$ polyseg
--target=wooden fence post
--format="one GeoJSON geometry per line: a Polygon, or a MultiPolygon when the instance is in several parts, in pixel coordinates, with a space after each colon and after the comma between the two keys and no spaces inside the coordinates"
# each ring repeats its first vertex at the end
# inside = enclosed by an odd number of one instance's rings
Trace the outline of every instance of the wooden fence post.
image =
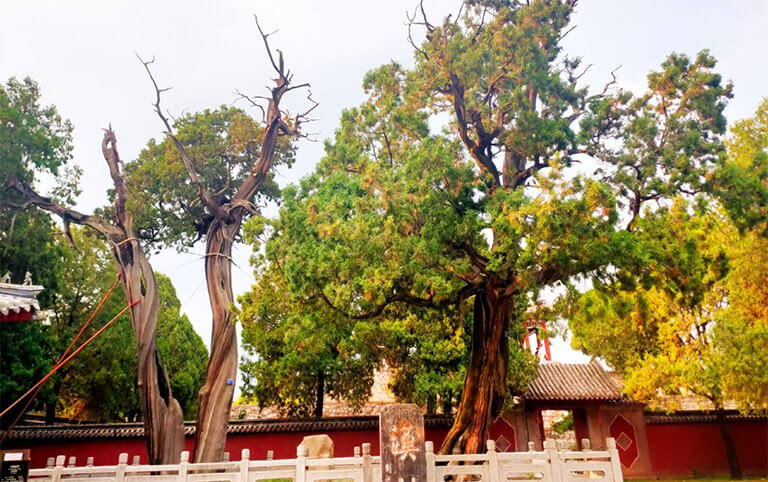
{"type": "Polygon", "coordinates": [[[296,475],[295,482],[306,482],[306,460],[308,452],[307,446],[302,445],[297,446],[296,471],[296,475]]]}
{"type": "Polygon", "coordinates": [[[250,455],[250,450],[246,448],[241,450],[240,473],[240,482],[248,482],[249,473],[250,455]]]}
{"type": "Polygon", "coordinates": [[[60,482],[62,473],[66,459],[66,455],[58,455],[55,460],[55,465],[52,476],[52,482],[60,482]]]}
{"type": "Polygon", "coordinates": [[[373,482],[372,471],[371,443],[362,443],[362,449],[363,457],[362,455],[363,482],[373,482]]]}
{"type": "Polygon", "coordinates": [[[190,456],[189,452],[185,450],[181,452],[181,457],[179,466],[178,471],[178,476],[177,480],[180,482],[185,482],[187,477],[188,468],[189,462],[189,456],[190,456]]]}
{"type": "Polygon", "coordinates": [[[616,442],[614,438],[610,437],[606,439],[606,443],[610,457],[611,465],[613,473],[612,476],[612,480],[615,482],[623,482],[623,476],[618,452],[616,446],[616,442]]]}
{"type": "Polygon", "coordinates": [[[117,471],[116,472],[116,481],[120,482],[125,479],[126,470],[128,459],[128,453],[120,453],[119,455],[117,471]]]}
{"type": "Polygon", "coordinates": [[[552,474],[553,482],[563,482],[563,466],[560,459],[557,448],[557,445],[555,441],[550,439],[544,441],[543,446],[544,450],[547,454],[549,461],[550,469],[552,474]]]}
{"type": "Polygon", "coordinates": [[[494,440],[487,440],[486,445],[487,449],[489,476],[491,482],[501,482],[500,466],[499,465],[498,454],[496,450],[496,445],[494,440]]]}
{"type": "Polygon", "coordinates": [[[434,451],[434,446],[432,441],[426,441],[425,444],[426,473],[426,478],[427,482],[436,482],[436,463],[434,451]]]}

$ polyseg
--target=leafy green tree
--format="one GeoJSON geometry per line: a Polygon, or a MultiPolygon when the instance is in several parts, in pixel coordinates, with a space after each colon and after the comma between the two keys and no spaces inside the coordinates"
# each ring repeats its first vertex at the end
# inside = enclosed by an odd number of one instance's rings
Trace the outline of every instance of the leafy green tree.
{"type": "Polygon", "coordinates": [[[243,346],[250,359],[243,359],[241,367],[244,382],[243,395],[256,401],[262,406],[275,406],[284,413],[296,416],[322,416],[324,395],[344,399],[357,406],[365,402],[372,382],[374,365],[370,350],[357,341],[358,337],[353,331],[355,324],[317,301],[304,302],[286,297],[285,281],[276,265],[271,265],[260,277],[259,282],[250,293],[240,298],[243,307],[238,314],[243,326],[243,346]]]}
{"type": "MultiPolygon", "coordinates": [[[[660,393],[668,395],[692,393],[710,400],[717,413],[732,475],[740,478],[738,459],[725,422],[725,402],[731,397],[728,388],[736,374],[729,367],[743,362],[748,357],[758,370],[766,367],[764,349],[751,349],[761,334],[741,331],[745,326],[732,314],[739,309],[731,305],[729,285],[744,273],[735,273],[729,260],[733,250],[728,246],[739,241],[738,232],[724,220],[710,212],[690,214],[690,204],[678,201],[673,208],[661,210],[637,222],[638,233],[643,241],[652,282],[640,283],[629,289],[616,284],[599,285],[587,293],[578,296],[568,320],[574,333],[573,346],[593,355],[602,357],[625,377],[625,391],[638,401],[655,404],[660,393]],[[735,354],[739,357],[738,361],[729,358],[735,354]]],[[[764,338],[768,333],[760,324],[764,338]]]]}
{"type": "MultiPolygon", "coordinates": [[[[214,218],[206,210],[206,206],[198,200],[197,188],[189,178],[180,154],[172,139],[166,138],[160,142],[152,138],[136,159],[126,164],[126,183],[132,194],[126,208],[134,215],[138,233],[142,241],[151,249],[171,247],[181,250],[191,247],[203,237],[214,218]]],[[[186,114],[174,120],[172,125],[177,139],[194,162],[195,168],[204,189],[211,192],[214,203],[223,204],[232,199],[237,189],[250,174],[250,169],[259,157],[260,147],[258,140],[263,136],[264,126],[240,108],[222,106],[218,109],[186,114]]],[[[285,138],[281,138],[274,163],[276,167],[290,167],[294,160],[295,149],[285,138]]],[[[279,192],[271,171],[258,191],[256,201],[276,198],[279,192]]],[[[243,216],[246,221],[254,211],[250,206],[243,216]]]]}
{"type": "Polygon", "coordinates": [[[659,392],[674,394],[683,391],[705,397],[711,401],[717,413],[732,475],[739,478],[741,471],[726,422],[724,407],[726,400],[734,400],[743,410],[768,408],[768,357],[765,348],[768,337],[768,313],[764,310],[768,289],[765,224],[759,213],[765,211],[763,162],[768,148],[768,125],[763,121],[768,104],[763,102],[754,118],[735,123],[727,143],[728,159],[702,178],[712,180],[714,190],[730,213],[731,219],[724,217],[710,196],[699,196],[694,203],[677,199],[672,207],[647,212],[635,222],[635,229],[642,256],[623,266],[612,282],[596,285],[594,289],[576,296],[569,318],[575,347],[602,357],[625,376],[627,393],[642,401],[655,402],[659,392]]]}
{"type": "MultiPolygon", "coordinates": [[[[21,282],[27,271],[32,273],[34,282],[47,288],[37,297],[43,309],[50,305],[60,284],[60,250],[55,241],[55,227],[48,215],[22,210],[23,199],[6,188],[6,182],[13,175],[34,184],[40,177],[65,174],[65,167],[71,156],[72,124],[60,117],[54,106],[40,106],[40,92],[36,83],[28,78],[21,81],[11,77],[5,84],[0,84],[0,273],[9,272],[13,281],[21,282]]],[[[6,323],[0,330],[0,406],[5,407],[14,401],[47,372],[49,361],[46,356],[52,342],[47,330],[38,323],[6,323]]],[[[69,198],[73,192],[70,185],[60,182],[53,192],[61,197],[69,198]]],[[[2,423],[9,424],[19,414],[15,412],[3,418],[2,423]]],[[[76,171],[70,171],[70,176],[63,175],[64,180],[76,177],[76,171]]],[[[45,392],[40,400],[46,401],[45,392]]]]}
{"type": "Polygon", "coordinates": [[[760,103],[754,116],[737,122],[730,128],[731,136],[728,141],[728,158],[714,176],[715,190],[734,221],[740,229],[751,229],[764,235],[768,236],[768,173],[768,97],[760,103]]]}
{"type": "Polygon", "coordinates": [[[640,97],[606,87],[594,94],[578,84],[580,60],[565,57],[558,42],[568,26],[574,2],[540,1],[527,3],[465,2],[461,14],[433,25],[421,10],[411,24],[426,28],[426,41],[415,47],[416,65],[411,71],[390,63],[366,75],[367,102],[342,114],[341,124],[316,171],[295,188],[285,189],[280,218],[266,247],[266,257],[278,260],[293,295],[322,301],[351,318],[379,317],[393,304],[415,309],[459,308],[465,301],[472,303],[469,354],[459,408],[441,451],[481,451],[491,422],[503,410],[513,381],[523,378],[526,364],[516,348],[528,305],[541,291],[583,277],[611,279],[619,266],[641,256],[631,229],[624,229],[640,205],[652,199],[661,202],[680,192],[700,189],[699,180],[719,157],[725,125],[721,112],[731,91],[712,70],[715,61],[705,52],[693,59],[673,54],[649,79],[648,92],[640,97]],[[592,178],[580,176],[575,161],[586,161],[586,152],[601,171],[592,178]],[[446,130],[431,133],[429,123],[446,123],[446,130]]]}

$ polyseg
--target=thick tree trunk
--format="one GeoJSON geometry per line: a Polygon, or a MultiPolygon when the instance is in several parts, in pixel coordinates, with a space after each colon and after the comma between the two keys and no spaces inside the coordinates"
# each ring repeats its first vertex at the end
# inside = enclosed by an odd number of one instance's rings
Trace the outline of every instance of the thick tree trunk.
{"type": "Polygon", "coordinates": [[[156,330],[158,306],[158,292],[153,271],[137,242],[126,239],[113,250],[121,275],[121,283],[127,299],[131,302],[137,300],[142,300],[131,309],[131,319],[137,344],[138,360],[138,382],[140,393],[144,428],[150,464],[165,464],[178,463],[184,446],[183,414],[179,402],[172,396],[169,378],[160,357],[156,339],[156,330]]]}
{"type": "Polygon", "coordinates": [[[440,450],[441,454],[462,453],[477,453],[483,449],[489,434],[489,428],[494,419],[500,415],[507,392],[507,380],[506,375],[509,357],[508,334],[511,298],[507,297],[501,298],[494,286],[487,286],[475,296],[472,348],[464,384],[462,397],[454,423],[447,435],[440,450]]]}
{"type": "Polygon", "coordinates": [[[728,429],[726,416],[724,408],[718,407],[716,410],[716,415],[718,424],[724,444],[731,478],[736,479],[742,479],[742,472],[733,440],[728,429]]]}
{"type": "Polygon", "coordinates": [[[195,439],[195,462],[217,462],[223,460],[227,429],[234,391],[237,366],[237,340],[232,308],[234,301],[231,274],[231,257],[233,240],[240,226],[241,215],[233,213],[233,220],[228,223],[217,218],[211,223],[206,236],[206,253],[205,268],[208,291],[212,313],[212,329],[211,352],[207,367],[204,384],[199,393],[199,405],[195,439]]]}

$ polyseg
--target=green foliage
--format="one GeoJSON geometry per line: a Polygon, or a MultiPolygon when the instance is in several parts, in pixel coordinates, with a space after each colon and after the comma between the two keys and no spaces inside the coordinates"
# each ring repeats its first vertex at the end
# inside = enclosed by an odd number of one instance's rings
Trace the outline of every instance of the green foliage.
{"type": "MultiPolygon", "coordinates": [[[[53,302],[57,290],[64,280],[59,260],[62,254],[60,245],[56,241],[56,229],[49,215],[20,209],[21,200],[4,186],[13,175],[32,184],[41,175],[61,174],[71,155],[71,124],[60,117],[55,107],[39,105],[40,92],[36,83],[28,78],[21,81],[11,77],[6,84],[0,84],[0,275],[10,271],[13,282],[21,283],[27,270],[32,273],[34,282],[47,288],[37,297],[44,309],[53,302]]],[[[0,406],[7,406],[43,376],[49,370],[49,361],[47,357],[53,342],[47,330],[38,323],[7,323],[0,331],[0,406]]],[[[73,191],[60,183],[54,193],[68,200],[73,191]]],[[[40,398],[45,402],[47,393],[43,393],[40,398]]]]}
{"type": "Polygon", "coordinates": [[[356,407],[366,401],[373,378],[374,360],[368,347],[360,343],[361,334],[356,329],[355,323],[315,301],[304,302],[292,298],[287,291],[284,278],[274,264],[263,273],[253,291],[240,298],[242,308],[238,315],[243,327],[243,344],[246,354],[240,366],[244,383],[242,390],[243,398],[254,400],[262,407],[273,406],[288,415],[307,416],[313,413],[319,391],[335,398],[343,398],[356,407]]]}
{"type": "MultiPolygon", "coordinates": [[[[472,350],[478,352],[497,347],[469,346],[472,332],[483,328],[461,310],[472,296],[496,296],[499,310],[508,305],[510,358],[503,362],[508,383],[518,394],[533,374],[531,359],[519,348],[525,309],[540,291],[589,278],[613,294],[618,286],[660,290],[690,307],[726,272],[721,253],[697,254],[697,235],[677,229],[686,243],[667,245],[671,209],[684,218],[685,206],[672,207],[672,199],[709,189],[705,182],[724,154],[725,119],[721,113],[732,91],[714,70],[715,61],[706,51],[693,58],[674,53],[648,79],[648,91],[640,97],[607,88],[595,94],[578,84],[580,60],[565,56],[558,42],[570,19],[571,5],[550,0],[526,3],[468,2],[459,18],[427,26],[427,40],[416,48],[413,70],[389,63],[367,74],[364,84],[368,98],[361,106],[344,111],[334,138],[326,143],[326,154],[313,174],[285,191],[279,219],[257,229],[266,238],[264,256],[254,258],[258,277],[277,265],[292,299],[320,301],[346,318],[370,320],[353,328],[356,336],[368,329],[378,357],[399,363],[394,386],[401,398],[419,401],[458,400],[459,380],[472,350]],[[572,165],[577,159],[595,166],[595,176],[583,176],[572,165]],[[667,210],[642,212],[650,200],[667,210]],[[441,133],[428,127],[446,123],[441,133]]],[[[631,339],[639,351],[657,332],[648,317],[652,301],[643,299],[644,310],[634,313],[635,298],[628,294],[616,303],[595,290],[579,301],[582,313],[603,313],[613,321],[593,330],[586,317],[576,328],[594,335],[585,345],[603,346],[611,333],[622,333],[637,323],[644,328],[631,339]]],[[[631,364],[637,357],[616,349],[615,363],[631,364]]]]}
{"type": "Polygon", "coordinates": [[[563,434],[569,431],[574,431],[574,423],[573,416],[572,412],[568,412],[568,414],[562,418],[558,420],[552,424],[552,429],[555,433],[559,434],[563,434]]]}
{"type": "Polygon", "coordinates": [[[54,106],[39,106],[40,91],[38,86],[30,77],[20,81],[13,77],[4,85],[0,85],[0,180],[6,181],[12,174],[31,185],[42,172],[55,175],[60,173],[60,168],[70,160],[72,148],[72,126],[70,122],[61,118],[54,106]]]}
{"type": "MultiPolygon", "coordinates": [[[[150,247],[174,246],[180,249],[190,246],[204,234],[211,219],[197,196],[196,188],[190,181],[178,150],[170,139],[166,138],[161,142],[151,139],[137,159],[126,164],[126,183],[131,194],[127,207],[133,215],[139,236],[150,247]]],[[[263,126],[240,109],[223,106],[215,110],[208,110],[179,117],[173,124],[178,140],[186,149],[205,188],[212,194],[215,201],[222,204],[229,201],[250,171],[259,155],[263,126]]],[[[284,136],[279,142],[275,158],[275,166],[291,165],[294,159],[294,148],[284,136]]],[[[264,183],[259,193],[261,197],[274,198],[279,191],[271,175],[264,183]]]]}
{"type": "Polygon", "coordinates": [[[768,236],[768,223],[765,222],[768,217],[768,99],[763,99],[753,117],[736,122],[731,128],[731,135],[727,143],[728,157],[716,174],[714,181],[715,189],[732,218],[740,229],[756,229],[768,236]]]}

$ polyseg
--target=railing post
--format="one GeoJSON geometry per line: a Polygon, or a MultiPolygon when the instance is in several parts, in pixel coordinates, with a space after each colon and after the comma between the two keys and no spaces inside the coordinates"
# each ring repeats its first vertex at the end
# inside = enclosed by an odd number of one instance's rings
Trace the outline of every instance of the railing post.
{"type": "Polygon", "coordinates": [[[273,460],[274,455],[274,451],[272,450],[268,450],[267,453],[267,460],[273,460]]]}
{"type": "Polygon", "coordinates": [[[230,454],[227,450],[223,455],[223,462],[229,462],[230,460],[230,454]]]}
{"type": "Polygon", "coordinates": [[[611,437],[606,439],[606,443],[610,457],[611,465],[613,473],[612,481],[616,482],[623,482],[623,476],[621,468],[621,465],[615,439],[611,437]]]}
{"type": "Polygon", "coordinates": [[[555,441],[550,439],[544,441],[543,446],[544,450],[547,454],[552,475],[553,481],[551,482],[563,482],[563,466],[560,459],[557,448],[557,445],[555,441]]]}
{"type": "Polygon", "coordinates": [[[582,450],[583,451],[587,451],[591,450],[591,442],[589,438],[584,438],[581,440],[582,450]]]}
{"type": "Polygon", "coordinates": [[[55,460],[55,465],[52,476],[52,482],[60,482],[62,473],[66,459],[66,455],[58,455],[55,460]]]}
{"type": "Polygon", "coordinates": [[[372,467],[371,444],[369,443],[362,443],[362,458],[363,482],[372,482],[372,467]]]}
{"type": "Polygon", "coordinates": [[[436,482],[436,461],[434,451],[434,446],[432,441],[426,441],[425,444],[426,473],[426,478],[427,482],[436,482]]]}
{"type": "Polygon", "coordinates": [[[135,465],[140,465],[140,455],[134,455],[132,458],[132,465],[137,466],[135,465]]]}
{"type": "Polygon", "coordinates": [[[178,476],[177,480],[180,482],[185,482],[187,478],[188,467],[189,463],[189,456],[190,456],[189,452],[185,450],[181,452],[181,457],[178,472],[178,476]]]}
{"type": "Polygon", "coordinates": [[[528,451],[531,452],[535,451],[535,444],[533,441],[529,441],[527,445],[528,445],[528,451]]]}
{"type": "Polygon", "coordinates": [[[117,471],[116,472],[116,481],[120,482],[125,479],[126,470],[128,459],[128,453],[120,453],[119,455],[117,471]]]}
{"type": "Polygon", "coordinates": [[[297,446],[296,471],[296,475],[295,482],[306,482],[306,460],[308,452],[307,446],[302,445],[297,446]]]}
{"type": "Polygon", "coordinates": [[[94,465],[94,457],[90,456],[91,457],[87,457],[86,466],[89,467],[93,467],[94,465]]]}
{"type": "Polygon", "coordinates": [[[74,468],[72,467],[76,467],[76,456],[70,456],[68,460],[68,461],[67,467],[74,468]]]}
{"type": "Polygon", "coordinates": [[[55,461],[56,460],[55,457],[48,457],[47,459],[46,468],[51,469],[54,467],[55,461]]]}
{"type": "Polygon", "coordinates": [[[250,450],[246,448],[241,450],[240,473],[240,482],[248,482],[249,469],[250,457],[250,450]]]}
{"type": "Polygon", "coordinates": [[[486,445],[487,445],[487,449],[489,472],[490,482],[501,482],[501,472],[499,464],[498,455],[496,449],[495,440],[487,440],[486,445]]]}

